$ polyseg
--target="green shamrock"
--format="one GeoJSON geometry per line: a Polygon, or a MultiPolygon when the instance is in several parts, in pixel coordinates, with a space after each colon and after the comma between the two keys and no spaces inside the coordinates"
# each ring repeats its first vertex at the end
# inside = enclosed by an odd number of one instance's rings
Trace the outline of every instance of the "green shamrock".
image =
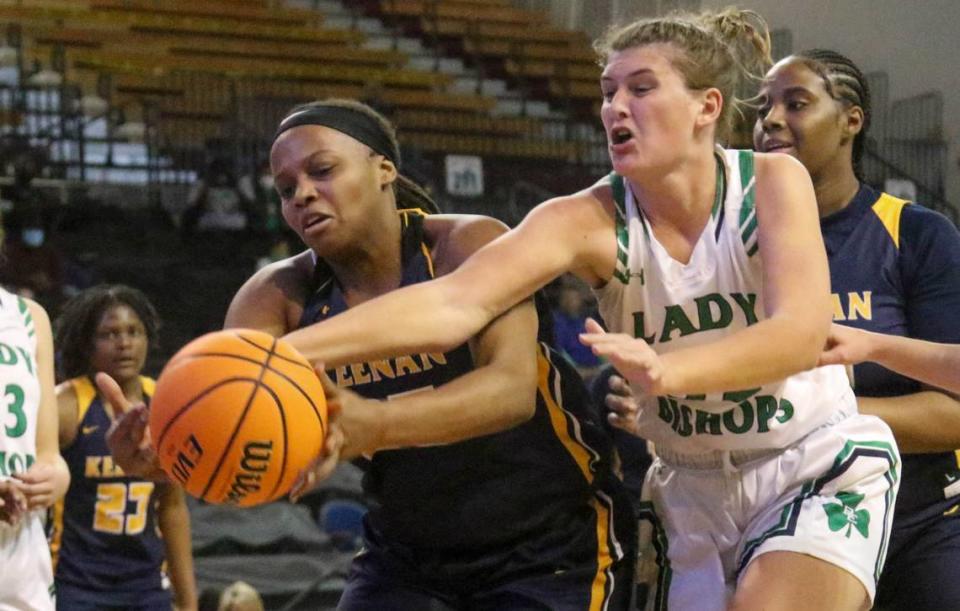
{"type": "Polygon", "coordinates": [[[826,503],[822,506],[827,515],[830,530],[835,532],[847,527],[846,538],[850,538],[853,527],[865,538],[869,537],[868,532],[870,517],[868,510],[864,509],[857,510],[856,508],[863,499],[865,495],[848,492],[839,492],[836,497],[841,503],[826,503]]]}

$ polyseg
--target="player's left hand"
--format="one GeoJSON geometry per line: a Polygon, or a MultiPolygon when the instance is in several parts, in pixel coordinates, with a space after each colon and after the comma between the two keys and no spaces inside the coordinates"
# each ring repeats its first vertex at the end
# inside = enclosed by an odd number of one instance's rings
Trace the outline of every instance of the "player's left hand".
{"type": "Polygon", "coordinates": [[[9,479],[0,480],[0,523],[6,523],[12,526],[16,526],[24,516],[27,510],[27,501],[21,489],[21,485],[18,481],[9,479]]]}
{"type": "Polygon", "coordinates": [[[610,410],[607,415],[607,420],[611,425],[637,436],[641,436],[639,427],[640,405],[627,382],[621,376],[611,375],[608,380],[608,387],[610,391],[605,397],[605,405],[610,410]]]}
{"type": "Polygon", "coordinates": [[[37,462],[32,465],[26,472],[12,474],[14,478],[20,482],[20,489],[25,499],[28,510],[43,509],[52,505],[56,499],[55,494],[58,471],[53,465],[37,462]]]}
{"type": "Polygon", "coordinates": [[[586,332],[579,335],[580,342],[590,347],[595,355],[608,359],[622,376],[633,386],[649,395],[664,395],[664,370],[662,362],[656,352],[642,339],[637,339],[623,333],[607,333],[594,319],[586,319],[586,332]]]}
{"type": "Polygon", "coordinates": [[[145,404],[133,405],[127,400],[119,386],[108,374],[101,372],[96,374],[95,381],[100,392],[115,409],[115,417],[106,437],[107,444],[115,463],[129,476],[135,476],[155,481],[170,481],[159,465],[159,459],[152,447],[148,428],[149,412],[145,404]]]}

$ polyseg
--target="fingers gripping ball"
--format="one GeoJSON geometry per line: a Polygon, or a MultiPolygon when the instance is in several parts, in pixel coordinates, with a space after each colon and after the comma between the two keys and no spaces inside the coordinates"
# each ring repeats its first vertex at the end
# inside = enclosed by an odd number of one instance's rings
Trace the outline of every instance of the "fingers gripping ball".
{"type": "Polygon", "coordinates": [[[250,506],[274,500],[286,495],[297,476],[320,452],[327,430],[326,401],[320,382],[309,362],[287,343],[263,332],[240,329],[233,329],[207,334],[189,343],[173,356],[160,375],[150,409],[150,430],[161,466],[168,476],[181,483],[189,494],[209,502],[250,506]]]}

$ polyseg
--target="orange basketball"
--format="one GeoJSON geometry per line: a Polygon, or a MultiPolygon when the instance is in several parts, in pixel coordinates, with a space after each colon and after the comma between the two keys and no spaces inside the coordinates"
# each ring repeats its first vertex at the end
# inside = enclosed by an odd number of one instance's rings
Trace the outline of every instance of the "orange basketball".
{"type": "Polygon", "coordinates": [[[309,362],[287,343],[266,333],[245,329],[232,329],[207,334],[189,343],[173,356],[160,375],[150,409],[150,432],[163,470],[190,494],[209,502],[249,506],[275,500],[288,492],[300,470],[319,454],[326,432],[327,419],[326,400],[320,383],[309,362]]]}

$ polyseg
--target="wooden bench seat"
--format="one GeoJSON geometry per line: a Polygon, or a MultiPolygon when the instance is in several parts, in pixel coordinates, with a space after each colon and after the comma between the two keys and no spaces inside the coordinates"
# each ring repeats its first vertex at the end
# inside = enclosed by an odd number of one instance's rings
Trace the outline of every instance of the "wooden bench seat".
{"type": "Polygon", "coordinates": [[[249,22],[275,26],[290,26],[317,25],[322,21],[322,14],[316,11],[290,8],[271,8],[232,3],[189,0],[164,0],[160,2],[153,0],[90,0],[87,4],[91,10],[116,13],[141,13],[182,17],[201,17],[233,22],[249,22]]]}
{"type": "Polygon", "coordinates": [[[524,43],[516,41],[484,40],[478,42],[468,39],[464,39],[464,48],[467,53],[504,58],[521,56],[537,60],[545,60],[583,62],[591,62],[595,60],[595,55],[591,49],[578,46],[540,43],[524,43]]]}
{"type": "Polygon", "coordinates": [[[383,69],[345,64],[255,59],[222,56],[206,57],[200,63],[196,57],[168,54],[146,53],[108,49],[69,48],[67,52],[68,67],[109,71],[126,67],[152,70],[157,74],[174,71],[198,71],[237,76],[283,77],[298,80],[365,83],[375,81],[387,85],[429,89],[439,88],[449,82],[450,77],[444,74],[383,69]]]}
{"type": "Polygon", "coordinates": [[[467,136],[418,132],[412,132],[402,135],[404,142],[425,150],[454,154],[470,154],[490,156],[575,161],[580,156],[580,146],[576,143],[548,140],[528,140],[514,139],[492,136],[467,136]]]}
{"type": "Polygon", "coordinates": [[[477,22],[467,19],[452,19],[446,18],[438,19],[420,18],[419,23],[419,28],[425,35],[437,35],[445,37],[463,37],[468,36],[486,39],[529,42],[536,41],[569,44],[587,44],[586,37],[581,33],[561,30],[550,27],[542,27],[532,28],[528,25],[508,23],[493,23],[477,22]]]}
{"type": "Polygon", "coordinates": [[[511,136],[536,134],[540,128],[539,122],[529,118],[507,117],[492,117],[487,114],[455,112],[444,112],[413,110],[399,110],[394,117],[394,121],[401,133],[410,130],[443,131],[459,133],[500,134],[511,136]]]}
{"type": "Polygon", "coordinates": [[[481,2],[453,2],[441,1],[435,3],[429,0],[382,0],[379,4],[379,11],[384,15],[390,17],[422,17],[426,15],[436,15],[436,17],[485,22],[542,26],[546,24],[546,15],[535,11],[529,11],[508,6],[491,5],[481,2]]]}
{"type": "Polygon", "coordinates": [[[520,61],[513,59],[507,59],[504,63],[507,73],[513,76],[520,77],[569,79],[589,82],[595,84],[599,83],[602,70],[598,65],[582,62],[531,60],[520,61]]]}

